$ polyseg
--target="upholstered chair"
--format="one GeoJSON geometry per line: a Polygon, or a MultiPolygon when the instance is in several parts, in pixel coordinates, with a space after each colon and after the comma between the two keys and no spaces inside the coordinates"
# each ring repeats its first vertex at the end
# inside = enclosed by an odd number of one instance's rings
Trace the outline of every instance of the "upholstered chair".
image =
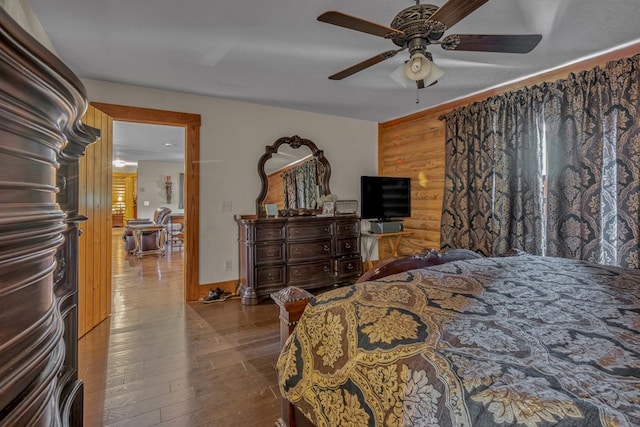
{"type": "MultiPolygon", "coordinates": [[[[165,229],[170,218],[171,208],[161,207],[155,210],[153,220],[147,219],[141,219],[139,218],[128,220],[123,234],[123,238],[125,246],[125,250],[130,254],[135,248],[135,243],[130,225],[149,224],[163,225],[165,229]]],[[[142,237],[142,250],[144,251],[160,249],[157,246],[156,231],[151,231],[149,232],[143,232],[142,237]]]]}

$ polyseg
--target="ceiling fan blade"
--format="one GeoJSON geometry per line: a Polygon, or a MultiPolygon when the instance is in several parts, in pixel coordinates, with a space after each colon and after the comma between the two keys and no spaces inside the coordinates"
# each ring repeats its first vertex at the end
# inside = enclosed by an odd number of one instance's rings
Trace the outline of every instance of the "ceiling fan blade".
{"type": "Polygon", "coordinates": [[[439,21],[446,25],[447,29],[451,28],[451,27],[471,13],[490,0],[450,0],[437,10],[429,19],[431,21],[439,21]]]}
{"type": "Polygon", "coordinates": [[[318,16],[317,20],[323,22],[362,32],[382,37],[388,38],[392,36],[403,36],[404,32],[379,24],[369,21],[337,11],[328,11],[318,16]]]}
{"type": "Polygon", "coordinates": [[[461,34],[454,34],[446,37],[441,41],[442,48],[447,50],[470,51],[494,52],[507,53],[527,53],[535,48],[542,38],[541,34],[519,35],[483,35],[461,34]]]}
{"type": "Polygon", "coordinates": [[[399,49],[386,51],[358,63],[352,66],[330,76],[329,75],[329,79],[334,80],[340,80],[350,76],[356,73],[381,62],[394,56],[401,51],[405,49],[403,48],[399,49]]]}

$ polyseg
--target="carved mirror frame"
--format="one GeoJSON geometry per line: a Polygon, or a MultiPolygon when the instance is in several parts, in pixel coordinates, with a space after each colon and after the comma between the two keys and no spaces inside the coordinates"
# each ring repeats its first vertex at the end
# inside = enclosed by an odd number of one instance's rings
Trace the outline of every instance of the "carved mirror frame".
{"type": "Polygon", "coordinates": [[[290,137],[282,137],[278,139],[270,146],[265,146],[265,152],[258,162],[258,171],[261,181],[261,190],[256,200],[256,213],[258,217],[265,217],[266,213],[264,204],[268,191],[268,179],[264,167],[267,161],[272,158],[273,154],[278,152],[278,148],[283,144],[287,144],[292,148],[297,149],[303,146],[308,147],[311,151],[312,155],[324,168],[324,176],[321,184],[324,190],[324,195],[331,194],[329,186],[331,171],[330,165],[328,161],[325,157],[323,151],[319,149],[313,141],[295,135],[290,137]]]}

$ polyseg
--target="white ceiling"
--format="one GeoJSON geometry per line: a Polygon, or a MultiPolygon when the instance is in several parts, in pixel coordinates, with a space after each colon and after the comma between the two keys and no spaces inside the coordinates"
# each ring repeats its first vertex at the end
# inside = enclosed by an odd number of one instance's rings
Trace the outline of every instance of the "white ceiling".
{"type": "Polygon", "coordinates": [[[167,161],[180,162],[184,160],[184,149],[185,133],[183,127],[114,121],[113,128],[113,159],[127,162],[150,161],[167,161]]]}
{"type": "MultiPolygon", "coordinates": [[[[446,72],[435,86],[420,90],[418,105],[415,88],[404,89],[388,75],[407,58],[405,52],[341,81],[328,80],[329,75],[379,53],[397,47],[389,40],[320,22],[315,18],[325,11],[334,9],[388,26],[396,13],[416,2],[408,0],[253,0],[233,1],[209,0],[28,0],[64,62],[81,77],[159,88],[380,122],[409,114],[507,82],[570,63],[627,44],[640,41],[640,8],[637,0],[491,0],[458,23],[444,34],[543,34],[542,42],[531,52],[525,55],[490,53],[446,51],[437,46],[429,46],[435,62],[446,72]]],[[[444,4],[445,0],[431,0],[437,6],[444,4]]]]}

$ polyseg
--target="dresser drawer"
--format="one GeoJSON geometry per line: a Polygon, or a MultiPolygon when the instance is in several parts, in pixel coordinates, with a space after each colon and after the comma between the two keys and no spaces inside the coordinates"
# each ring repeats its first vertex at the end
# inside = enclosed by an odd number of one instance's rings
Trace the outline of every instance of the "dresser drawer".
{"type": "Polygon", "coordinates": [[[352,257],[344,258],[336,260],[336,270],[338,278],[359,277],[362,272],[362,263],[361,259],[358,255],[357,257],[352,257]]]}
{"type": "Polygon", "coordinates": [[[287,249],[288,259],[295,262],[299,261],[316,259],[319,258],[327,258],[333,256],[332,243],[332,239],[326,239],[322,240],[318,240],[309,242],[287,242],[287,249]]]}
{"type": "Polygon", "coordinates": [[[256,257],[255,261],[256,265],[280,263],[284,262],[285,258],[285,246],[283,242],[275,242],[273,243],[259,244],[255,245],[256,257]]]}
{"type": "Polygon", "coordinates": [[[336,220],[335,224],[336,228],[335,232],[336,236],[358,236],[360,233],[360,220],[336,220]]]}
{"type": "Polygon", "coordinates": [[[332,260],[330,259],[323,261],[288,265],[287,284],[289,286],[296,286],[313,285],[313,287],[331,286],[334,282],[334,276],[332,266],[332,260]]]}
{"type": "Polygon", "coordinates": [[[285,285],[285,266],[283,265],[277,266],[256,268],[256,277],[257,287],[262,287],[276,285],[285,285]]]}
{"type": "Polygon", "coordinates": [[[285,228],[284,224],[275,224],[267,226],[256,227],[256,236],[255,241],[260,242],[270,240],[284,240],[285,236],[285,228]]]}
{"type": "Polygon", "coordinates": [[[358,245],[359,237],[349,237],[347,238],[340,238],[336,240],[336,256],[355,255],[359,253],[359,249],[358,245]]]}
{"type": "Polygon", "coordinates": [[[298,224],[289,224],[287,228],[287,240],[297,240],[314,239],[331,238],[333,234],[333,223],[330,221],[315,222],[315,223],[305,224],[302,223],[298,224]]]}

